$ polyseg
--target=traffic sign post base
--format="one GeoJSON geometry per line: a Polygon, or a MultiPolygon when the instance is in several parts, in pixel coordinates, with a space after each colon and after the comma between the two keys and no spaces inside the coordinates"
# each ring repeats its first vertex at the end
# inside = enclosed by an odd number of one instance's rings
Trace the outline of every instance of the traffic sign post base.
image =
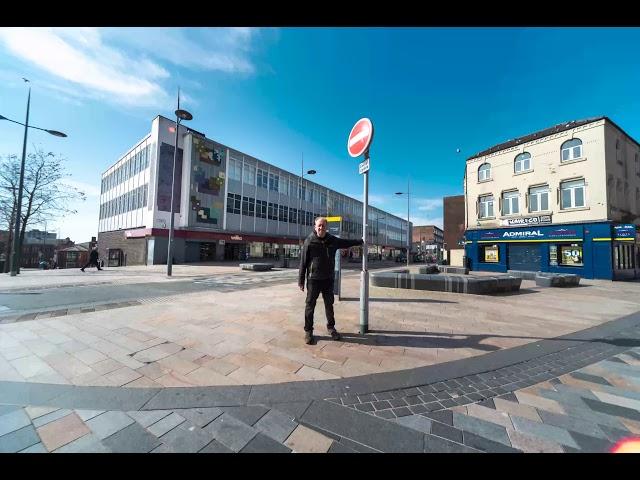
{"type": "Polygon", "coordinates": [[[368,333],[368,307],[369,285],[369,278],[368,271],[361,271],[361,280],[360,303],[360,334],[364,335],[364,334],[368,333]]]}

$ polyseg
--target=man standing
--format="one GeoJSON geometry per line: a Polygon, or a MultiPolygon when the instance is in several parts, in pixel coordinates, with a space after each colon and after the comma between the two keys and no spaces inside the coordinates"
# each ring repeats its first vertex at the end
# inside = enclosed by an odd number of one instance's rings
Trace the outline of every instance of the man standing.
{"type": "Polygon", "coordinates": [[[315,307],[318,296],[322,293],[327,320],[327,328],[333,340],[340,340],[340,334],[336,331],[333,306],[334,300],[333,288],[334,276],[334,262],[335,254],[338,249],[362,245],[362,239],[354,240],[341,239],[327,233],[327,220],[324,216],[315,219],[314,231],[305,239],[300,258],[299,277],[299,288],[304,291],[306,278],[307,282],[307,293],[305,311],[305,343],[310,345],[315,343],[313,332],[313,320],[315,307]]]}
{"type": "Polygon", "coordinates": [[[102,270],[98,262],[98,252],[97,248],[93,248],[90,254],[90,256],[89,260],[86,265],[84,265],[81,269],[82,272],[84,272],[86,268],[93,265],[93,266],[97,267],[98,271],[102,270]]]}

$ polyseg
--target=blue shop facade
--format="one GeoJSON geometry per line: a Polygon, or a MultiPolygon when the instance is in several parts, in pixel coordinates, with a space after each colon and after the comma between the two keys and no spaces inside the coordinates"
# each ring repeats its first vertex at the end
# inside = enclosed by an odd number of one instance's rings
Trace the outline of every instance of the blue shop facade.
{"type": "Polygon", "coordinates": [[[467,230],[465,250],[467,265],[471,270],[502,272],[517,270],[565,273],[574,273],[586,278],[617,280],[627,280],[640,278],[640,227],[633,224],[623,224],[608,221],[595,223],[540,225],[517,228],[502,227],[487,229],[467,230]]]}

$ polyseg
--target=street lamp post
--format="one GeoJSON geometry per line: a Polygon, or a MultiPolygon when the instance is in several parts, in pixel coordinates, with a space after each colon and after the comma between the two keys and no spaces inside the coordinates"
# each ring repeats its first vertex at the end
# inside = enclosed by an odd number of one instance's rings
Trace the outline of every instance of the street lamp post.
{"type": "MultiPolygon", "coordinates": [[[[304,157],[302,154],[301,161],[301,176],[299,192],[299,206],[297,218],[298,222],[298,242],[299,250],[298,254],[300,259],[302,250],[301,231],[301,224],[303,220],[302,215],[302,211],[303,189],[303,184],[305,172],[304,171],[304,157]]],[[[308,170],[306,175],[313,175],[318,172],[315,170],[308,170]]]]}
{"type": "Polygon", "coordinates": [[[410,214],[409,210],[410,204],[410,187],[409,180],[408,178],[407,188],[407,192],[396,192],[396,195],[400,195],[407,194],[407,256],[407,267],[409,267],[409,261],[411,246],[410,248],[411,242],[409,229],[410,221],[410,214]]]}
{"type": "MultiPolygon", "coordinates": [[[[13,245],[11,259],[11,276],[16,276],[19,272],[19,266],[21,258],[21,245],[19,239],[21,212],[22,196],[24,181],[24,175],[26,155],[26,149],[28,130],[30,128],[44,131],[52,135],[60,137],[68,137],[65,133],[54,130],[45,129],[29,125],[30,99],[31,88],[29,86],[27,103],[26,120],[24,124],[0,115],[0,120],[4,120],[24,126],[24,131],[23,146],[20,173],[17,202],[15,216],[13,245]]],[[[23,79],[27,82],[29,80],[23,79]]]]}
{"type": "MultiPolygon", "coordinates": [[[[175,184],[176,168],[178,145],[178,135],[180,123],[181,120],[189,121],[193,119],[192,114],[185,110],[180,110],[180,93],[178,88],[178,97],[177,110],[175,111],[176,119],[175,144],[172,174],[171,206],[170,209],[170,225],[168,243],[167,275],[167,277],[172,277],[173,249],[174,223],[174,192],[175,184]]],[[[184,160],[184,154],[183,156],[183,162],[184,160]]]]}

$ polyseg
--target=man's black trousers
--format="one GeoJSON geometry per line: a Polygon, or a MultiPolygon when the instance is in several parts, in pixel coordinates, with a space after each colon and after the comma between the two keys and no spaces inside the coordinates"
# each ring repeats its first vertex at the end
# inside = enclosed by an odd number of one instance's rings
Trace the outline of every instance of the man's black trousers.
{"type": "Polygon", "coordinates": [[[327,328],[334,328],[335,324],[334,312],[333,305],[334,301],[333,284],[333,279],[317,280],[308,279],[307,284],[307,293],[305,311],[305,322],[304,331],[313,331],[314,313],[316,302],[320,293],[322,293],[327,320],[327,328]]]}

